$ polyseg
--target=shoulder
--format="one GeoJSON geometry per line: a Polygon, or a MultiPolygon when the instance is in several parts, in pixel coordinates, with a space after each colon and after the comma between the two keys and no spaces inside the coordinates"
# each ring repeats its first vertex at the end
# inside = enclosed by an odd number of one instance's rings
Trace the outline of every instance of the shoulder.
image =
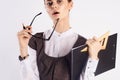
{"type": "Polygon", "coordinates": [[[74,46],[75,47],[82,45],[84,45],[85,44],[87,39],[79,34],[77,34],[78,36],[74,46]]]}
{"type": "Polygon", "coordinates": [[[81,40],[79,39],[84,40],[86,41],[86,38],[83,36],[79,34],[78,35],[78,39],[81,40]]]}
{"type": "Polygon", "coordinates": [[[84,41],[86,41],[86,38],[79,33],[77,32],[73,29],[71,29],[74,34],[77,35],[77,40],[79,40],[79,42],[84,41]]]}
{"type": "Polygon", "coordinates": [[[43,32],[39,32],[41,33],[37,33],[32,36],[29,41],[28,46],[31,47],[31,48],[36,50],[37,48],[37,43],[42,40],[39,38],[43,37],[43,32]]]}

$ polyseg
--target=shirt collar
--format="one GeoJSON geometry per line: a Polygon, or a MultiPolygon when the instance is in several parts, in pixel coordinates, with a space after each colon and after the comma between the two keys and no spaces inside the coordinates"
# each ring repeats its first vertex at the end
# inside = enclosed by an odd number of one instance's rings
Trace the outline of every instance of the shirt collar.
{"type": "MultiPolygon", "coordinates": [[[[70,35],[74,33],[72,28],[71,28],[66,31],[61,33],[54,31],[53,35],[57,37],[65,37],[70,35]]],[[[53,30],[53,29],[52,27],[50,30],[50,34],[53,30]]]]}

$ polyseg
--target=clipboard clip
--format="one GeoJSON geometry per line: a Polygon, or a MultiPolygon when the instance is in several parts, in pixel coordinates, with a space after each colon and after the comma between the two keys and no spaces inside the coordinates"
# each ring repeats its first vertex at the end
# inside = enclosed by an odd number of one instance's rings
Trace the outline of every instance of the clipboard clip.
{"type": "MultiPolygon", "coordinates": [[[[101,50],[105,50],[106,48],[106,47],[108,40],[109,34],[110,32],[109,31],[107,32],[98,38],[99,41],[101,42],[102,46],[101,50]]],[[[86,49],[89,47],[87,47],[83,48],[80,52],[84,52],[88,50],[86,49]]]]}

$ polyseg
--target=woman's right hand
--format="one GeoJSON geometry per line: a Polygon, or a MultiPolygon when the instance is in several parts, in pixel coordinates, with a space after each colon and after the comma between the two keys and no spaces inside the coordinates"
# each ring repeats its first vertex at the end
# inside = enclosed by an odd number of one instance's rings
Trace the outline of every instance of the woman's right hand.
{"type": "Polygon", "coordinates": [[[32,36],[28,33],[32,33],[32,27],[31,26],[27,26],[25,27],[24,28],[24,29],[18,32],[17,35],[19,43],[20,50],[21,56],[22,57],[26,56],[27,54],[28,56],[28,44],[31,37],[32,36]]]}

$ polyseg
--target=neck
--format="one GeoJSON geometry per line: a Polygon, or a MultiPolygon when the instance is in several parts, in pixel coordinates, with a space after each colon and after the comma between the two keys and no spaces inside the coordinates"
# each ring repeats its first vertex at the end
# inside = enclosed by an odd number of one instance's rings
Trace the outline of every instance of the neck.
{"type": "MultiPolygon", "coordinates": [[[[64,18],[66,19],[61,19],[59,20],[57,26],[56,24],[56,28],[55,31],[59,33],[62,33],[68,30],[69,28],[70,30],[69,18],[64,18]]],[[[56,23],[55,21],[54,24],[56,23]]]]}

